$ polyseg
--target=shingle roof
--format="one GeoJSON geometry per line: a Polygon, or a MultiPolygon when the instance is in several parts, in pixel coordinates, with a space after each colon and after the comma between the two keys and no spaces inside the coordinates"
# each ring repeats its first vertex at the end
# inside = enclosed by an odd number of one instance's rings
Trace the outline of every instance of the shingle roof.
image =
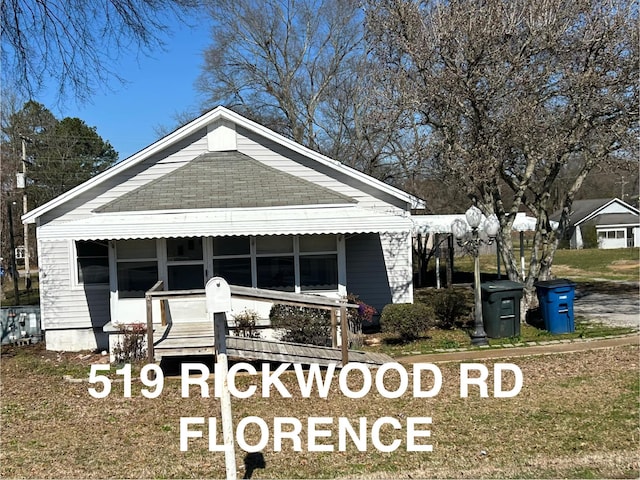
{"type": "Polygon", "coordinates": [[[170,173],[120,197],[96,210],[96,212],[115,212],[190,209],[223,208],[248,208],[282,206],[354,203],[354,199],[295,176],[268,166],[246,155],[236,151],[206,153],[197,157],[186,165],[170,173]]]}
{"type": "Polygon", "coordinates": [[[601,208],[612,201],[610,197],[609,199],[587,199],[574,201],[572,204],[571,221],[574,224],[579,222],[592,213],[597,210],[601,208]]]}
{"type": "Polygon", "coordinates": [[[596,216],[594,219],[595,224],[599,226],[612,225],[636,225],[640,224],[640,219],[638,215],[634,215],[630,213],[615,213],[613,214],[605,214],[596,216]]]}
{"type": "MultiPolygon", "coordinates": [[[[573,226],[578,225],[607,205],[614,202],[620,203],[632,213],[638,210],[633,207],[627,205],[616,198],[607,198],[605,199],[589,199],[577,200],[572,203],[572,209],[570,217],[570,225],[573,226]]],[[[561,210],[555,212],[550,217],[551,220],[556,221],[560,220],[561,210]]]]}

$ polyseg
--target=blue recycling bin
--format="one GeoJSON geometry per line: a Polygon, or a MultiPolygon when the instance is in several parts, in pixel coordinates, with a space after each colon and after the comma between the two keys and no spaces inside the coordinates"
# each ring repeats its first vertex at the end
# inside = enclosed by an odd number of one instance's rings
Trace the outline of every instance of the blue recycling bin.
{"type": "Polygon", "coordinates": [[[556,280],[541,281],[534,284],[539,302],[540,309],[546,330],[553,334],[571,333],[575,331],[574,314],[575,283],[566,279],[554,279],[556,280]]]}

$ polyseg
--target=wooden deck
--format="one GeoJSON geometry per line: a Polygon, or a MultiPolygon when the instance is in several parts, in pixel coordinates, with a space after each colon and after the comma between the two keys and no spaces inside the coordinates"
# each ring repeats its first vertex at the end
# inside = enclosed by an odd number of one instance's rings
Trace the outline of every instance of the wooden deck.
{"type": "MultiPolygon", "coordinates": [[[[269,361],[307,364],[316,363],[324,365],[341,363],[341,348],[335,348],[260,339],[231,336],[227,336],[227,351],[230,358],[235,360],[254,361],[269,361]]],[[[158,362],[163,356],[213,355],[214,342],[213,327],[212,323],[204,322],[193,322],[172,325],[154,332],[155,358],[158,362]]],[[[381,354],[349,350],[349,361],[377,365],[394,361],[391,357],[381,354]]]]}

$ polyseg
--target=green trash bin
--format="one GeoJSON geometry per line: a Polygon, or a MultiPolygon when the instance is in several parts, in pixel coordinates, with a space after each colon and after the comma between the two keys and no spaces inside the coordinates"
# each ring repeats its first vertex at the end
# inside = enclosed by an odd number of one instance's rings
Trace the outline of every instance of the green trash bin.
{"type": "Polygon", "coordinates": [[[508,280],[498,280],[485,282],[481,284],[482,299],[482,308],[484,328],[488,337],[493,338],[503,338],[520,336],[520,302],[523,295],[523,291],[524,285],[508,280]]]}

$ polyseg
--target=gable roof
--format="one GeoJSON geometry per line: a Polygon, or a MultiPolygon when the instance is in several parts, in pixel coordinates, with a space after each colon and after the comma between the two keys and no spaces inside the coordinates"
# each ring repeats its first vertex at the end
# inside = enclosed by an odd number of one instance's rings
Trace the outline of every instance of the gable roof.
{"type": "Polygon", "coordinates": [[[277,143],[288,149],[303,155],[311,159],[402,201],[416,208],[424,208],[424,201],[410,194],[327,157],[306,147],[236,113],[223,107],[217,107],[206,113],[110,168],[105,171],[43,205],[22,216],[22,222],[27,223],[34,223],[39,217],[114,177],[126,170],[144,161],[154,155],[172,146],[200,130],[217,121],[228,121],[277,143]]]}
{"type": "MultiPolygon", "coordinates": [[[[616,203],[623,207],[631,214],[638,215],[640,211],[627,203],[617,198],[608,198],[606,199],[591,199],[577,200],[572,203],[572,210],[570,216],[570,225],[575,226],[579,225],[601,214],[604,209],[612,204],[616,203]]],[[[559,220],[560,216],[560,211],[553,214],[550,218],[554,220],[559,220]]]]}
{"type": "Polygon", "coordinates": [[[595,224],[599,227],[626,225],[640,225],[640,218],[638,215],[634,215],[630,213],[612,213],[610,214],[605,214],[599,215],[594,218],[595,224]]]}
{"type": "Polygon", "coordinates": [[[250,208],[284,206],[355,203],[354,199],[266,165],[242,153],[235,151],[211,152],[200,155],[186,165],[135,190],[130,192],[95,210],[98,213],[109,213],[139,211],[228,208],[250,208]]]}

